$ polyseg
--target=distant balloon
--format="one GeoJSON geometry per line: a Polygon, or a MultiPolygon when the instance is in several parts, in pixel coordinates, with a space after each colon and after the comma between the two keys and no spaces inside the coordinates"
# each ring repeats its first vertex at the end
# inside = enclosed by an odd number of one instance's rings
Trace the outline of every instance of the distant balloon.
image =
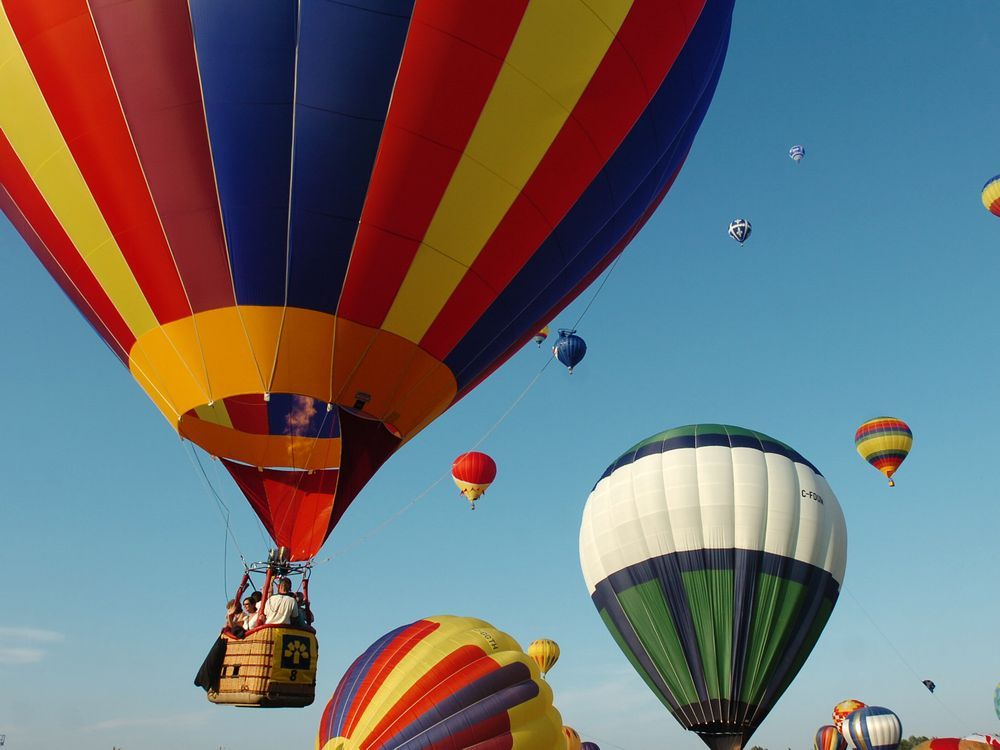
{"type": "Polygon", "coordinates": [[[452,464],[452,478],[462,494],[470,501],[473,511],[477,499],[484,494],[486,490],[495,479],[497,470],[494,460],[484,453],[472,451],[459,455],[452,464]]]}
{"type": "Polygon", "coordinates": [[[739,218],[734,220],[729,224],[728,231],[729,236],[738,242],[742,246],[746,240],[750,237],[752,230],[751,223],[745,219],[739,218]]]}
{"type": "Polygon", "coordinates": [[[555,641],[548,639],[540,639],[532,642],[527,649],[527,653],[538,665],[543,677],[550,671],[557,661],[560,655],[560,650],[558,645],[555,641]]]}
{"type": "Polygon", "coordinates": [[[540,347],[541,343],[546,339],[548,335],[550,330],[548,325],[541,328],[533,337],[534,342],[540,347]]]}
{"type": "Polygon", "coordinates": [[[805,154],[805,148],[801,145],[794,145],[789,151],[789,155],[796,163],[800,162],[803,158],[805,154]]]}
{"type": "Polygon", "coordinates": [[[851,713],[844,722],[843,729],[852,746],[860,750],[896,750],[901,739],[902,729],[899,717],[889,709],[878,706],[866,706],[851,713]]]}
{"type": "Polygon", "coordinates": [[[813,746],[814,750],[845,750],[848,745],[836,727],[832,725],[824,725],[815,733],[813,746]]]}
{"type": "Polygon", "coordinates": [[[580,737],[576,730],[568,726],[563,726],[562,730],[565,740],[565,750],[581,750],[582,745],[580,737]]]}
{"type": "Polygon", "coordinates": [[[907,456],[912,446],[912,433],[908,425],[900,419],[884,416],[868,420],[857,429],[855,436],[855,445],[860,455],[888,478],[890,487],[895,486],[892,477],[907,456]]]}
{"type": "Polygon", "coordinates": [[[559,338],[553,347],[553,354],[562,364],[568,368],[568,372],[572,374],[575,366],[584,358],[587,348],[585,341],[577,335],[575,330],[567,329],[559,329],[559,338]]]}
{"type": "Polygon", "coordinates": [[[837,704],[834,708],[832,714],[832,718],[834,725],[841,734],[845,733],[842,726],[845,719],[850,713],[868,705],[856,699],[847,699],[837,704]]]}
{"type": "Polygon", "coordinates": [[[652,691],[683,727],[698,734],[712,750],[738,750],[750,737],[794,679],[815,644],[838,598],[846,562],[847,532],[842,510],[825,477],[794,449],[762,433],[728,425],[702,424],[672,429],[643,440],[613,460],[597,482],[586,503],[580,531],[580,564],[593,602],[611,635],[652,691]]]}
{"type": "Polygon", "coordinates": [[[923,680],[922,683],[932,694],[936,687],[935,683],[930,680],[923,680]]]}
{"type": "Polygon", "coordinates": [[[323,712],[316,743],[316,750],[339,750],[421,748],[506,748],[510,750],[552,750],[563,744],[561,716],[552,704],[552,690],[541,680],[534,662],[523,652],[513,638],[480,619],[436,615],[396,629],[375,641],[348,669],[323,712]]]}
{"type": "Polygon", "coordinates": [[[1000,218],[1000,173],[987,181],[983,188],[981,196],[983,204],[988,211],[1000,218]]]}

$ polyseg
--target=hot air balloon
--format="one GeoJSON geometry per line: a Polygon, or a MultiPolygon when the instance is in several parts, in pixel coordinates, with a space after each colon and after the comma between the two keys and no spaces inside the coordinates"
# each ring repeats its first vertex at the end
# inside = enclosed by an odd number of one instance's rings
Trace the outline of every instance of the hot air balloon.
{"type": "Polygon", "coordinates": [[[897,750],[901,738],[902,730],[901,723],[897,715],[889,709],[878,706],[866,706],[850,713],[846,718],[843,725],[843,732],[849,739],[851,746],[860,750],[897,750]]]}
{"type": "Polygon", "coordinates": [[[462,494],[471,502],[471,510],[475,510],[475,501],[484,494],[486,490],[495,479],[497,471],[496,464],[492,458],[483,453],[473,451],[459,455],[452,464],[452,478],[462,494]]]}
{"type": "Polygon", "coordinates": [[[865,707],[868,704],[855,699],[847,699],[837,704],[832,711],[832,720],[838,732],[844,735],[843,723],[847,716],[857,709],[865,707]]]}
{"type": "Polygon", "coordinates": [[[0,70],[0,206],[27,244],[179,435],[223,461],[269,533],[293,562],[311,560],[363,487],[389,456],[492,373],[617,257],[661,201],[681,167],[715,90],[727,49],[734,0],[637,0],[597,12],[585,3],[465,3],[401,0],[384,13],[378,3],[248,0],[97,2],[93,0],[4,0],[0,23],[4,63],[0,70]]]}
{"type": "Polygon", "coordinates": [[[992,750],[1000,745],[994,744],[998,740],[990,735],[971,735],[964,738],[936,738],[925,741],[915,746],[912,750],[992,750]],[[993,742],[989,741],[992,737],[993,742]]]}
{"type": "Polygon", "coordinates": [[[988,180],[983,187],[981,195],[982,203],[986,209],[996,216],[1000,216],[1000,174],[998,174],[988,180]]]}
{"type": "Polygon", "coordinates": [[[745,219],[739,218],[734,220],[729,224],[728,233],[730,237],[738,242],[742,246],[746,240],[750,237],[752,230],[751,223],[745,219]]]}
{"type": "Polygon", "coordinates": [[[890,487],[895,486],[892,477],[907,456],[912,446],[912,433],[908,425],[901,420],[891,417],[877,417],[862,424],[855,433],[855,445],[860,455],[888,478],[890,487]]]}
{"type": "Polygon", "coordinates": [[[536,333],[533,338],[534,342],[540,347],[541,343],[546,339],[549,333],[549,327],[550,326],[546,325],[539,329],[536,333]]]}
{"type": "Polygon", "coordinates": [[[569,374],[573,373],[575,367],[585,356],[587,349],[585,341],[577,335],[575,330],[567,329],[559,329],[559,338],[553,347],[553,354],[568,370],[569,374]]]}
{"type": "Polygon", "coordinates": [[[923,680],[922,683],[929,691],[929,692],[933,693],[936,687],[936,685],[933,681],[929,680],[923,680]]]}
{"type": "Polygon", "coordinates": [[[322,715],[316,745],[316,750],[356,750],[373,747],[389,750],[418,747],[433,750],[479,747],[503,747],[512,750],[552,750],[562,744],[562,718],[552,704],[552,691],[540,678],[536,665],[510,636],[479,619],[436,615],[402,626],[381,637],[353,662],[341,680],[322,715]]]}
{"type": "Polygon", "coordinates": [[[540,639],[532,642],[528,648],[527,653],[538,665],[543,677],[548,673],[558,660],[560,653],[559,646],[555,641],[547,639],[540,639]]]}
{"type": "Polygon", "coordinates": [[[962,742],[976,743],[987,747],[985,748],[970,748],[970,750],[990,750],[990,748],[996,748],[1000,747],[1000,739],[997,735],[976,733],[964,736],[962,742]]]}
{"type": "Polygon", "coordinates": [[[789,154],[790,158],[797,163],[801,161],[805,154],[805,148],[801,145],[795,145],[789,149],[789,154]]]}
{"type": "Polygon", "coordinates": [[[711,750],[739,750],[792,681],[812,649],[837,600],[846,564],[846,526],[841,508],[824,476],[795,450],[759,432],[731,426],[708,424],[681,427],[655,435],[632,447],[609,465],[586,501],[580,534],[581,567],[593,601],[614,639],[655,694],[685,728],[698,733],[711,750]]]}
{"type": "Polygon", "coordinates": [[[815,733],[813,746],[814,750],[846,750],[847,744],[835,725],[823,725],[815,733]]]}
{"type": "Polygon", "coordinates": [[[583,742],[581,745],[581,750],[600,750],[600,747],[596,743],[592,742],[583,742]]]}
{"type": "Polygon", "coordinates": [[[563,726],[562,730],[565,740],[565,750],[581,750],[582,745],[580,736],[574,728],[567,726],[563,726]]]}

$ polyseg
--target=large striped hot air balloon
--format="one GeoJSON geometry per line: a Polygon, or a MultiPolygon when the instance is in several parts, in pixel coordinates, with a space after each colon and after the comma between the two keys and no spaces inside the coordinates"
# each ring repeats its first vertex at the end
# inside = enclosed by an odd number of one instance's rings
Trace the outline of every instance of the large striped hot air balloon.
{"type": "Polygon", "coordinates": [[[666,194],[683,163],[717,85],[729,39],[733,0],[661,0],[458,2],[451,0],[299,0],[1,0],[0,5],[0,206],[27,244],[177,432],[224,462],[272,537],[298,561],[313,557],[357,494],[393,452],[476,386],[581,292],[625,247],[666,194]]]}
{"type": "Polygon", "coordinates": [[[363,748],[445,750],[476,747],[515,750],[555,750],[563,745],[562,718],[552,704],[552,691],[540,677],[537,667],[510,636],[479,619],[450,616],[429,617],[391,631],[372,644],[347,670],[322,714],[316,745],[317,750],[359,750],[363,748]]]}
{"type": "Polygon", "coordinates": [[[982,202],[985,208],[993,214],[1000,217],[1000,174],[998,174],[988,180],[983,187],[981,195],[982,202]]]}
{"type": "Polygon", "coordinates": [[[672,429],[644,440],[613,461],[596,484],[585,506],[580,534],[581,566],[594,603],[614,638],[655,694],[685,728],[695,731],[712,750],[740,749],[790,684],[813,647],[837,600],[846,564],[846,527],[842,510],[824,476],[795,450],[759,432],[711,423],[672,429]]]}
{"type": "Polygon", "coordinates": [[[538,665],[543,677],[548,673],[559,659],[560,651],[558,644],[554,641],[549,639],[538,639],[529,644],[527,653],[538,665]]]}
{"type": "Polygon", "coordinates": [[[890,487],[895,486],[892,477],[907,456],[912,446],[912,433],[908,425],[900,419],[889,417],[878,417],[867,421],[858,428],[855,435],[855,445],[860,455],[888,478],[890,487]]]}
{"type": "Polygon", "coordinates": [[[850,713],[845,720],[842,728],[851,747],[857,750],[896,750],[901,739],[902,729],[899,717],[889,709],[878,706],[866,706],[850,713]]]}
{"type": "Polygon", "coordinates": [[[833,725],[823,725],[817,731],[814,737],[813,750],[846,750],[847,744],[844,738],[840,733],[837,727],[833,725]]]}

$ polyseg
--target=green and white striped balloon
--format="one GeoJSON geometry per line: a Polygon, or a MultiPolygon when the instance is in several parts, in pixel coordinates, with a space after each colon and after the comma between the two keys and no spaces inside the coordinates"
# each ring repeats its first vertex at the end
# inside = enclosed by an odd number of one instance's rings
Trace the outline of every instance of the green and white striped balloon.
{"type": "Polygon", "coordinates": [[[613,637],[650,688],[684,727],[698,733],[712,750],[733,750],[742,746],[782,695],[814,646],[837,600],[846,565],[846,526],[842,510],[827,481],[816,468],[793,449],[761,433],[730,426],[709,424],[682,427],[655,435],[630,449],[609,466],[587,500],[580,535],[581,565],[592,599],[613,637]]]}

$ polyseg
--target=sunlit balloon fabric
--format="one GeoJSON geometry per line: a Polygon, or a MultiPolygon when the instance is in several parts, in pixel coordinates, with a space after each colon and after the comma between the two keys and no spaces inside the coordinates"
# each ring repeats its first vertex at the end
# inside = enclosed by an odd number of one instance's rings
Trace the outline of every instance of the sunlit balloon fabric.
{"type": "Polygon", "coordinates": [[[550,639],[538,639],[529,644],[527,652],[530,657],[535,661],[544,677],[552,668],[558,660],[560,655],[560,650],[558,644],[554,641],[550,639]]]}
{"type": "Polygon", "coordinates": [[[838,597],[846,562],[846,525],[839,503],[824,477],[794,449],[758,432],[716,423],[671,429],[634,445],[607,468],[586,502],[580,534],[580,564],[593,601],[613,637],[650,688],[683,726],[698,733],[711,749],[741,748],[789,685],[817,641],[838,597]]]}
{"type": "Polygon", "coordinates": [[[450,0],[356,0],[352,2],[249,0],[0,0],[0,206],[36,255],[177,431],[226,463],[281,544],[298,560],[314,555],[346,507],[389,455],[497,368],[601,272],[641,228],[677,176],[716,87],[728,44],[733,0],[660,0],[457,2],[450,0]],[[288,472],[253,478],[257,468],[288,472]]]}
{"type": "Polygon", "coordinates": [[[912,446],[912,433],[908,425],[901,420],[891,417],[879,417],[867,421],[858,428],[855,435],[855,445],[860,455],[889,479],[889,485],[894,486],[893,475],[907,456],[912,446]]]}
{"type": "Polygon", "coordinates": [[[459,490],[470,502],[474,510],[476,500],[483,495],[495,478],[497,473],[497,465],[491,457],[481,452],[471,451],[460,455],[454,460],[452,467],[452,478],[459,490]]]}
{"type": "Polygon", "coordinates": [[[858,750],[896,750],[902,737],[902,727],[898,716],[889,709],[878,706],[867,706],[858,709],[847,716],[843,726],[843,733],[848,737],[850,745],[858,750]]]}
{"type": "Polygon", "coordinates": [[[994,215],[1000,216],[1000,173],[987,181],[983,188],[981,196],[984,207],[994,215]]]}
{"type": "Polygon", "coordinates": [[[854,711],[866,706],[867,704],[856,699],[847,699],[838,703],[833,709],[832,714],[832,718],[834,725],[839,732],[843,733],[843,723],[847,716],[854,711]]]}
{"type": "Polygon", "coordinates": [[[581,750],[582,745],[580,736],[576,730],[568,726],[562,726],[562,732],[564,736],[564,750],[581,750]]]}
{"type": "Polygon", "coordinates": [[[823,725],[817,731],[814,737],[813,750],[845,750],[847,746],[845,739],[840,733],[837,727],[833,725],[823,725]]]}
{"type": "Polygon", "coordinates": [[[348,669],[322,714],[316,750],[392,750],[396,748],[431,750],[456,750],[475,747],[481,750],[555,750],[563,746],[562,718],[552,704],[552,691],[540,677],[536,666],[511,637],[479,619],[450,616],[429,617],[391,631],[372,644],[348,669]]]}

